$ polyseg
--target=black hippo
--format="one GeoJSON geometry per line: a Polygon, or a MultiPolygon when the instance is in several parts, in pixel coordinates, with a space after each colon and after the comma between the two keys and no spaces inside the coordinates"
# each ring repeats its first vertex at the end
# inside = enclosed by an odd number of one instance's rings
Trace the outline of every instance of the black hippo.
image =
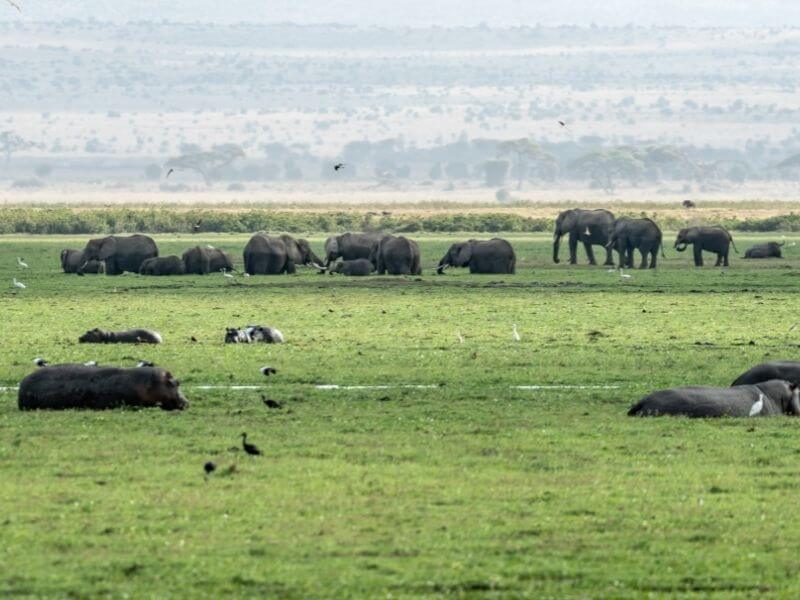
{"type": "Polygon", "coordinates": [[[110,332],[96,328],[88,331],[78,338],[80,343],[148,343],[157,344],[162,343],[162,338],[160,334],[154,331],[143,329],[135,329],[119,332],[110,332]]]}
{"type": "Polygon", "coordinates": [[[18,405],[20,410],[52,409],[57,410],[82,408],[99,410],[127,406],[160,407],[165,410],[182,410],[188,407],[188,402],[179,389],[179,382],[166,370],[154,367],[136,368],[125,368],[90,366],[75,364],[63,364],[42,367],[23,379],[19,386],[18,405]]]}
{"type": "Polygon", "coordinates": [[[772,361],[755,366],[738,377],[732,384],[732,386],[748,385],[756,384],[775,379],[785,380],[800,386],[800,362],[790,361],[772,361]]]}
{"type": "Polygon", "coordinates": [[[746,250],[744,257],[746,259],[757,259],[778,258],[782,258],[782,254],[781,249],[784,243],[770,242],[766,242],[753,245],[746,250]]]}

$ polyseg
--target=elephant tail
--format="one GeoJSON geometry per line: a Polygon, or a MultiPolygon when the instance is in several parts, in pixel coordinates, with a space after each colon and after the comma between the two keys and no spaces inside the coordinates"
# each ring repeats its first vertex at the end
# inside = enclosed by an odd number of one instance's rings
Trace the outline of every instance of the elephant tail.
{"type": "Polygon", "coordinates": [[[661,239],[659,246],[660,244],[661,256],[664,258],[666,258],[665,251],[664,253],[664,248],[663,239],[661,239]]]}
{"type": "Polygon", "coordinates": [[[739,254],[738,250],[733,239],[732,235],[729,232],[729,236],[731,244],[736,254],[739,254]]]}

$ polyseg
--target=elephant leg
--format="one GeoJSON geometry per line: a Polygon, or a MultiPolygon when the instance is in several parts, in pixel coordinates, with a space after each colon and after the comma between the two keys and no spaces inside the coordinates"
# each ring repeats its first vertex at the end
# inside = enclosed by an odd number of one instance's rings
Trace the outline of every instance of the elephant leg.
{"type": "Polygon", "coordinates": [[[593,253],[592,244],[588,241],[584,241],[583,243],[590,265],[596,265],[596,261],[593,253]]]}
{"type": "Polygon", "coordinates": [[[606,260],[604,264],[606,266],[614,266],[613,252],[613,248],[607,246],[606,251],[606,260]]]}
{"type": "Polygon", "coordinates": [[[726,267],[730,266],[729,265],[729,251],[730,250],[726,249],[723,256],[723,265],[726,267]]]}
{"type": "Polygon", "coordinates": [[[287,274],[296,274],[296,267],[294,261],[289,258],[287,258],[285,265],[285,270],[287,274]]]}
{"type": "Polygon", "coordinates": [[[715,265],[715,267],[719,267],[722,264],[723,260],[723,252],[719,251],[721,252],[717,252],[717,259],[715,265]]]}
{"type": "Polygon", "coordinates": [[[641,261],[639,267],[639,269],[646,269],[648,266],[648,253],[646,249],[641,248],[639,249],[641,256],[641,261]]]}
{"type": "Polygon", "coordinates": [[[569,244],[570,260],[570,264],[573,265],[577,264],[577,250],[578,238],[577,234],[571,232],[569,236],[569,244]]]}
{"type": "Polygon", "coordinates": [[[632,246],[628,246],[626,249],[626,268],[634,268],[634,250],[632,246]]]}
{"type": "Polygon", "coordinates": [[[657,268],[657,248],[651,250],[651,256],[649,269],[653,269],[657,268]]]}
{"type": "Polygon", "coordinates": [[[703,267],[702,249],[699,244],[695,243],[693,246],[694,260],[696,267],[703,267]]]}

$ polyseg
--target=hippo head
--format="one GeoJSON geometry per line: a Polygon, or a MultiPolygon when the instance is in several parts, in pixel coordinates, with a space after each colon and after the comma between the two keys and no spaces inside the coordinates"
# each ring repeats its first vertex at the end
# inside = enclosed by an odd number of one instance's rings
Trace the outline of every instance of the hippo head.
{"type": "Polygon", "coordinates": [[[188,408],[189,404],[187,400],[180,391],[180,382],[174,378],[170,372],[158,369],[158,376],[155,385],[151,391],[155,395],[154,399],[159,406],[164,410],[183,410],[188,408]]]}
{"type": "Polygon", "coordinates": [[[88,331],[79,337],[79,343],[102,343],[105,339],[106,335],[105,332],[98,328],[96,328],[88,331]]]}
{"type": "Polygon", "coordinates": [[[226,328],[225,338],[224,339],[224,343],[236,343],[240,341],[240,330],[237,328],[226,328]]]}

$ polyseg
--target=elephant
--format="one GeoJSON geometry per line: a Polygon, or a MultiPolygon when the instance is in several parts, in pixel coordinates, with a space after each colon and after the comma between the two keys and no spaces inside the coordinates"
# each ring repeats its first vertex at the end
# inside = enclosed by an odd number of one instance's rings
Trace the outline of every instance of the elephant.
{"type": "Polygon", "coordinates": [[[439,262],[437,269],[437,274],[443,274],[446,267],[469,267],[470,273],[496,274],[515,274],[516,255],[513,248],[509,242],[500,238],[493,238],[487,241],[472,240],[452,244],[448,251],[439,262]]]}
{"type": "Polygon", "coordinates": [[[800,390],[796,384],[781,380],[771,380],[756,384],[725,388],[705,387],[683,387],[657,391],[648,395],[630,409],[627,415],[636,416],[682,415],[689,417],[733,417],[768,416],[784,414],[800,416],[800,390]],[[760,400],[762,405],[758,406],[760,400]]]}
{"type": "Polygon", "coordinates": [[[734,252],[739,253],[730,233],[724,227],[718,226],[694,227],[681,229],[677,235],[674,247],[678,252],[684,252],[689,243],[693,245],[694,262],[697,267],[703,267],[702,250],[717,253],[717,261],[715,266],[729,266],[729,247],[733,244],[734,252]]]}
{"type": "Polygon", "coordinates": [[[197,246],[187,250],[183,253],[182,258],[186,274],[196,274],[201,275],[223,271],[234,271],[232,257],[228,252],[209,246],[197,246]]]}
{"type": "Polygon", "coordinates": [[[781,249],[784,245],[784,242],[779,243],[775,242],[767,242],[753,245],[745,251],[744,258],[749,259],[783,258],[782,255],[781,249]]]}
{"type": "Polygon", "coordinates": [[[120,332],[111,332],[96,328],[86,332],[86,333],[79,337],[79,343],[146,343],[159,344],[163,341],[161,335],[157,332],[145,329],[133,329],[120,332]]]}
{"type": "Polygon", "coordinates": [[[315,264],[321,266],[322,262],[312,251],[308,242],[303,239],[296,240],[292,237],[284,234],[278,237],[272,237],[262,233],[256,233],[250,239],[244,250],[244,262],[245,272],[251,275],[262,274],[295,274],[297,264],[315,264]]]}
{"type": "Polygon", "coordinates": [[[60,256],[62,269],[66,273],[97,274],[105,272],[105,266],[104,262],[95,260],[85,261],[83,257],[84,255],[81,250],[73,249],[63,249],[60,256]]]}
{"type": "Polygon", "coordinates": [[[328,237],[324,246],[326,252],[324,267],[329,268],[332,262],[340,258],[346,261],[360,259],[369,259],[373,244],[381,239],[384,234],[376,233],[346,233],[341,235],[328,237]]]}
{"type": "Polygon", "coordinates": [[[167,371],[157,367],[123,368],[92,366],[73,364],[61,364],[41,368],[24,378],[20,384],[18,395],[18,406],[20,410],[109,409],[125,406],[160,407],[165,410],[182,410],[188,407],[188,402],[179,389],[180,383],[167,371]]]}
{"type": "Polygon", "coordinates": [[[649,268],[654,270],[657,265],[657,255],[660,248],[662,257],[665,257],[663,250],[662,233],[657,224],[649,218],[632,219],[624,217],[616,220],[614,224],[607,248],[616,248],[619,254],[619,268],[627,267],[633,268],[634,249],[638,250],[641,255],[640,269],[648,268],[648,257],[650,257],[649,268]]]}
{"type": "Polygon", "coordinates": [[[800,386],[800,362],[790,361],[772,361],[755,366],[739,376],[731,385],[735,386],[756,384],[774,379],[778,379],[788,381],[800,386]]]}
{"type": "Polygon", "coordinates": [[[557,218],[553,238],[553,261],[558,264],[561,238],[565,235],[569,235],[570,264],[577,264],[577,246],[579,241],[583,243],[590,265],[597,265],[592,249],[592,245],[600,245],[606,249],[606,258],[605,265],[614,266],[612,250],[607,246],[614,221],[614,215],[609,211],[601,209],[595,210],[571,209],[560,213],[557,218]]]}
{"type": "Polygon", "coordinates": [[[374,264],[365,258],[358,258],[360,259],[337,261],[333,265],[329,270],[331,275],[335,273],[340,273],[347,276],[369,276],[375,269],[374,264]]]}
{"type": "Polygon", "coordinates": [[[373,244],[370,260],[375,267],[376,272],[380,275],[387,273],[391,275],[421,275],[420,252],[417,243],[402,236],[386,235],[373,244]]]}
{"type": "Polygon", "coordinates": [[[158,249],[153,239],[147,236],[137,234],[126,237],[120,236],[111,236],[90,240],[84,249],[84,260],[89,261],[93,260],[106,261],[106,275],[119,275],[126,271],[138,273],[142,263],[146,259],[158,256],[158,249]]]}
{"type": "Polygon", "coordinates": [[[178,256],[173,255],[165,257],[157,257],[146,259],[142,264],[139,271],[140,275],[164,276],[171,275],[183,275],[185,272],[183,261],[178,256]]]}

